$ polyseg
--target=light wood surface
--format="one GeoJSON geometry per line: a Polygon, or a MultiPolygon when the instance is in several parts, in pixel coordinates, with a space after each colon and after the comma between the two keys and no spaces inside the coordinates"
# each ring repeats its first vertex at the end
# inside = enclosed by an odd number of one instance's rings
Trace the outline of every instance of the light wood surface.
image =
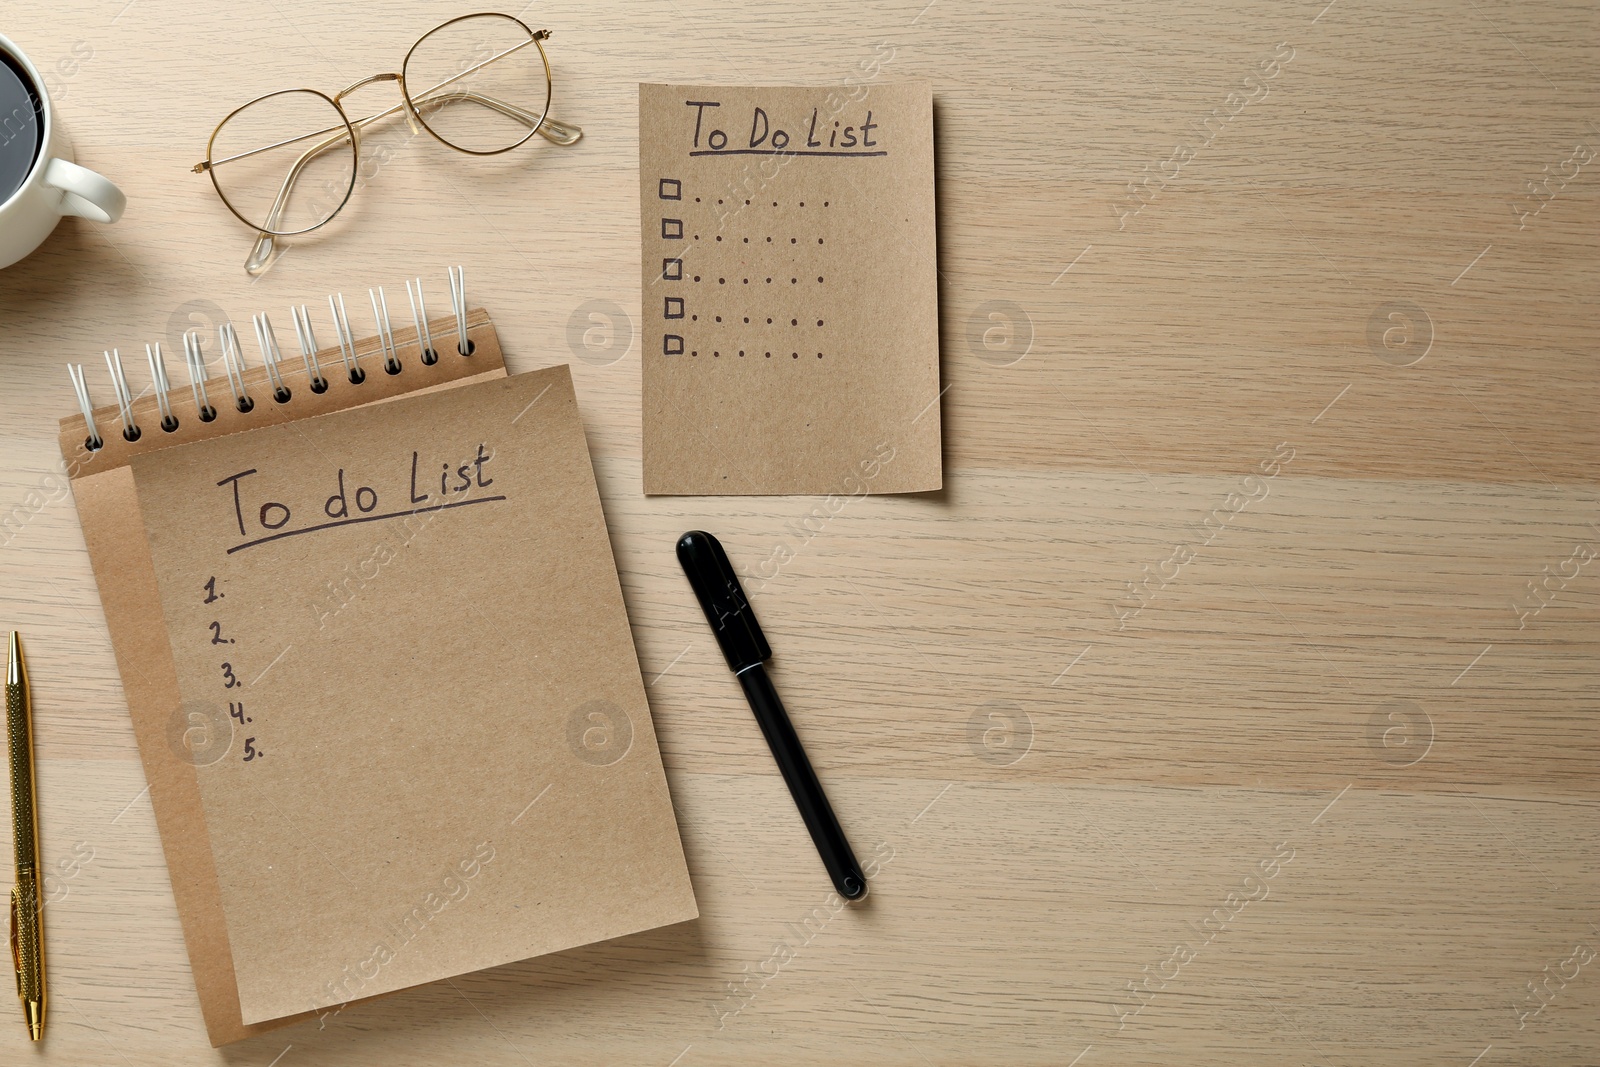
{"type": "Polygon", "coordinates": [[[254,282],[241,269],[250,240],[190,167],[228,107],[283,85],[335,89],[397,64],[414,35],[462,9],[441,5],[12,0],[2,29],[49,69],[81,161],[121,183],[131,207],[114,228],[69,219],[34,257],[0,274],[1,623],[25,632],[35,689],[53,1015],[41,1049],[0,995],[0,1062],[79,1064],[904,1064],[1548,1064],[1592,1062],[1600,1043],[1599,563],[1567,562],[1600,548],[1594,310],[1600,297],[1600,163],[1568,162],[1600,148],[1597,8],[1578,2],[1013,3],[538,5],[526,17],[555,31],[556,115],[586,128],[582,143],[476,162],[395,128],[368,141],[389,156],[342,219],[254,282]],[[100,403],[110,399],[99,353],[118,345],[143,387],[142,344],[251,313],[324,298],[421,274],[440,308],[453,263],[494,317],[514,371],[571,360],[701,911],[700,921],[421,988],[217,1051],[207,1046],[117,675],[70,497],[52,488],[57,420],[74,406],[63,364],[82,360],[100,403]],[[883,76],[931,79],[936,98],[946,490],[852,501],[830,514],[816,499],[646,499],[640,494],[635,83],[644,81],[843,83],[885,44],[883,76]],[[781,689],[858,852],[881,862],[868,903],[832,914],[821,866],[671,554],[678,533],[713,529],[748,574],[781,689]],[[620,308],[611,351],[588,310],[620,308]],[[759,569],[781,544],[794,555],[775,575],[759,569]]]}

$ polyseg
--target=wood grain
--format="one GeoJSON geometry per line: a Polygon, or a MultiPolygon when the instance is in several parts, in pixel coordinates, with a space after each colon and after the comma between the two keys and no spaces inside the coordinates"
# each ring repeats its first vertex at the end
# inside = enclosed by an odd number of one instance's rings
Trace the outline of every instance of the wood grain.
{"type": "Polygon", "coordinates": [[[1576,2],[949,3],[541,5],[526,17],[554,30],[555,115],[586,128],[583,142],[475,162],[397,127],[367,141],[380,165],[342,218],[254,282],[241,270],[250,240],[190,166],[222,113],[255,94],[294,84],[333,90],[397,64],[414,35],[459,10],[397,2],[380,14],[287,0],[251,6],[17,0],[4,30],[48,69],[82,161],[122,183],[131,207],[114,228],[69,219],[35,256],[0,274],[2,623],[25,631],[36,696],[53,1017],[40,1051],[0,1012],[0,1062],[297,1064],[877,1062],[895,1064],[1581,1064],[1600,1047],[1600,971],[1573,947],[1600,948],[1599,734],[1600,567],[1557,578],[1577,546],[1600,547],[1600,391],[1592,361],[1600,269],[1600,169],[1554,179],[1577,146],[1600,150],[1600,10],[1576,2]],[[73,404],[63,362],[84,362],[99,402],[111,397],[98,356],[215,323],[285,306],[421,275],[441,309],[449,263],[465,264],[472,302],[491,310],[514,371],[571,361],[702,914],[700,921],[429,986],[213,1052],[207,1047],[126,712],[70,498],[55,485],[55,423],[73,404]],[[640,494],[635,85],[641,81],[840,84],[882,43],[886,77],[926,77],[935,87],[946,490],[907,498],[646,499],[640,494]],[[746,573],[791,711],[858,851],[880,863],[868,903],[833,913],[819,863],[671,555],[676,534],[713,529],[746,573]]]}

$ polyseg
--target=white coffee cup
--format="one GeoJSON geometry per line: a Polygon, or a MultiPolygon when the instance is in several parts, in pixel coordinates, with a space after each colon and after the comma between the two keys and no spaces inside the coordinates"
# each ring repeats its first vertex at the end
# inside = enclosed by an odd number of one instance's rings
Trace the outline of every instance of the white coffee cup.
{"type": "Polygon", "coordinates": [[[64,215],[75,215],[104,223],[114,223],[122,214],[127,200],[119,188],[106,177],[72,162],[72,142],[54,111],[42,75],[15,43],[0,35],[0,48],[26,73],[31,84],[25,87],[39,98],[43,125],[40,135],[40,150],[22,184],[0,206],[0,269],[17,262],[36,249],[53,230],[64,215]]]}

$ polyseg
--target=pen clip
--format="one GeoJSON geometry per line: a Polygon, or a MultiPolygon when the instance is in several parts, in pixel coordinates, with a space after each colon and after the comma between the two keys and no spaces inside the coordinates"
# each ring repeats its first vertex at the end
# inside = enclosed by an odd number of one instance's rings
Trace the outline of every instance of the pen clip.
{"type": "Polygon", "coordinates": [[[720,542],[712,535],[703,531],[689,531],[677,543],[677,555],[730,668],[736,673],[769,659],[772,653],[735,572],[720,542]]]}
{"type": "Polygon", "coordinates": [[[20,955],[19,932],[19,904],[18,895],[20,887],[14,887],[10,893],[9,924],[9,937],[18,986],[18,996],[22,994],[23,970],[20,955]]]}

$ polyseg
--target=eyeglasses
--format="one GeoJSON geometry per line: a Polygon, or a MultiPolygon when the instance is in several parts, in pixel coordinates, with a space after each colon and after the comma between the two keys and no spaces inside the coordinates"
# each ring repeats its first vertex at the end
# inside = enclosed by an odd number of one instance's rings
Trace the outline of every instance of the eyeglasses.
{"type": "Polygon", "coordinates": [[[422,35],[408,51],[400,72],[372,75],[331,96],[310,88],[289,89],[263,95],[231,112],[212,132],[206,159],[192,168],[194,173],[208,173],[227,209],[259,234],[245,268],[254,275],[267,269],[275,255],[275,238],[306,233],[325,225],[346,205],[363,173],[360,138],[367,126],[403,113],[414,137],[424,129],[446,147],[474,155],[495,155],[515,149],[537,133],[556,145],[570,145],[581,139],[582,129],[550,118],[551,71],[542,43],[551,31],[533,31],[516,17],[495,13],[479,13],[451,19],[422,35]],[[342,100],[361,87],[384,80],[398,83],[403,103],[354,120],[346,113],[342,100]]]}

